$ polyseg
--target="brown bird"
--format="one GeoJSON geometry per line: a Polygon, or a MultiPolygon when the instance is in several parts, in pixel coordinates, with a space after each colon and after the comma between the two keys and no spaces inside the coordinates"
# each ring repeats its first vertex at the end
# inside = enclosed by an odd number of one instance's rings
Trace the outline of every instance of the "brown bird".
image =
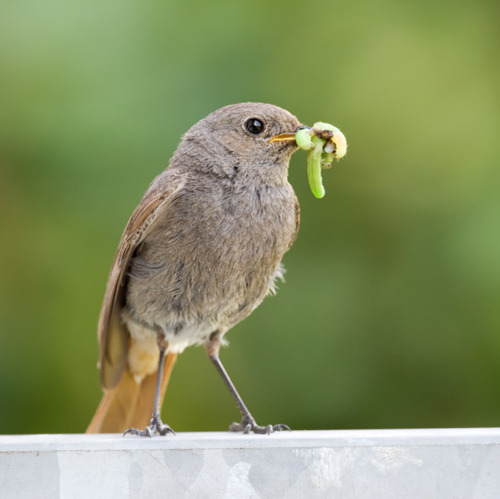
{"type": "Polygon", "coordinates": [[[111,270],[98,325],[100,380],[105,393],[87,433],[123,432],[148,436],[173,432],[160,418],[160,409],[170,373],[177,355],[190,345],[203,344],[234,398],[242,415],[242,422],[231,424],[230,431],[265,433],[289,428],[285,425],[259,426],[243,402],[219,359],[219,349],[228,330],[249,315],[267,295],[275,292],[276,281],[283,278],[282,258],[296,239],[299,226],[299,203],[287,178],[290,157],[297,147],[293,136],[302,126],[295,116],[277,106],[257,103],[244,103],[225,107],[214,112],[194,125],[184,136],[168,166],[152,183],[125,228],[111,270]]]}

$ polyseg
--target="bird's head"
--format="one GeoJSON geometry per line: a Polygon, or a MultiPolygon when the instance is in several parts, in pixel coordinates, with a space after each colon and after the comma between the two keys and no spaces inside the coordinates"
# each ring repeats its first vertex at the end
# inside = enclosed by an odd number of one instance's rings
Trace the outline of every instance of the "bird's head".
{"type": "Polygon", "coordinates": [[[286,182],[289,161],[291,154],[298,149],[294,137],[296,132],[304,127],[297,118],[287,111],[274,105],[258,103],[242,103],[224,107],[212,113],[194,125],[186,132],[171,164],[176,165],[176,158],[190,158],[190,167],[213,173],[220,176],[233,176],[237,171],[240,176],[272,184],[286,182]],[[281,136],[280,140],[273,139],[281,136]]]}

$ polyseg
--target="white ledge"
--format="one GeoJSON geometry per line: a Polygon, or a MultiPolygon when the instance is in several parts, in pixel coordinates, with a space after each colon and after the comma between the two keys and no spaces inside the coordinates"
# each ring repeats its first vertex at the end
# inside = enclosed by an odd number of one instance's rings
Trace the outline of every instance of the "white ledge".
{"type": "Polygon", "coordinates": [[[0,496],[7,498],[149,498],[177,497],[320,498],[500,498],[500,428],[466,429],[297,431],[263,435],[244,435],[225,433],[180,433],[175,436],[145,438],[116,435],[35,435],[0,436],[0,496]]]}

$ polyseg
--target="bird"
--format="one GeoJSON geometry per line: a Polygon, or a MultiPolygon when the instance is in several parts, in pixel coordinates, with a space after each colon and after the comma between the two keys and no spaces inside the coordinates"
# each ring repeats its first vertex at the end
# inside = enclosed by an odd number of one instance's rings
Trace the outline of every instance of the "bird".
{"type": "Polygon", "coordinates": [[[267,295],[275,293],[278,280],[283,280],[282,258],[296,240],[300,222],[300,209],[297,197],[288,179],[289,160],[297,148],[295,133],[306,127],[290,112],[271,104],[248,102],[221,107],[199,121],[184,134],[167,168],[154,179],[125,227],[110,272],[98,324],[100,381],[104,394],[86,433],[124,433],[142,436],[167,435],[175,431],[161,420],[160,411],[167,384],[177,355],[190,345],[202,345],[227,386],[241,413],[241,421],[230,424],[229,431],[264,434],[290,429],[286,424],[259,425],[245,404],[220,360],[219,351],[229,330],[255,310],[267,295]]]}

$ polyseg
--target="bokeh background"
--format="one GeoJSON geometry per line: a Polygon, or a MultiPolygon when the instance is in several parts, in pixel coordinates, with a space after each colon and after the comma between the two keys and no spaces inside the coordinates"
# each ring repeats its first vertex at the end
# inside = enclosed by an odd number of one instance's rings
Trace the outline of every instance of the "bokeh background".
{"type": "MultiPolygon", "coordinates": [[[[307,187],[304,151],[295,154],[289,175],[302,205],[302,225],[298,241],[285,259],[288,281],[249,318],[227,335],[232,345],[221,356],[250,409],[262,424],[284,422],[297,429],[500,426],[500,54],[499,4],[492,1],[333,1],[175,2],[167,0],[113,1],[11,0],[0,6],[0,433],[84,432],[100,398],[97,363],[96,323],[111,261],[124,225],[153,177],[166,166],[183,132],[206,114],[224,105],[244,101],[266,101],[285,107],[307,124],[323,119],[345,132],[350,146],[346,159],[324,174],[327,197],[316,201],[307,187]]],[[[239,413],[202,348],[190,348],[179,358],[167,394],[162,416],[178,431],[225,430],[239,413]]]]}

